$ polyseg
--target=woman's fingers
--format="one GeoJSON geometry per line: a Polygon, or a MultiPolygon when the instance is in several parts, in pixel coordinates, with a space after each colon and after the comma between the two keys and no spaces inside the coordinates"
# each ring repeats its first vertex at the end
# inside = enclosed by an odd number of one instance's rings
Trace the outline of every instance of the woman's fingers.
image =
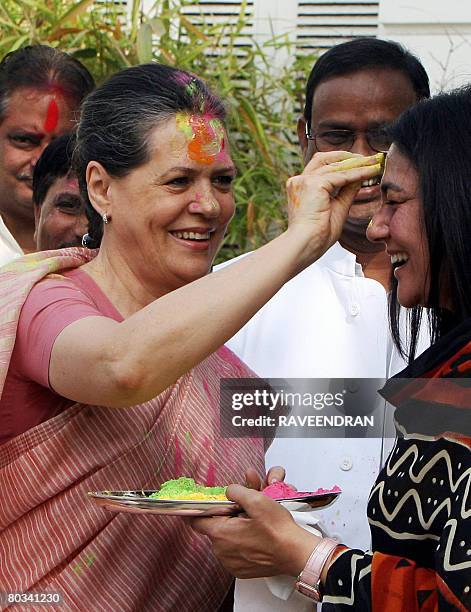
{"type": "Polygon", "coordinates": [[[385,154],[380,152],[370,156],[365,156],[344,151],[333,151],[325,153],[316,153],[306,166],[302,174],[311,174],[319,169],[327,167],[333,168],[337,167],[338,170],[347,170],[352,168],[370,165],[381,164],[384,168],[385,154]]]}
{"type": "Polygon", "coordinates": [[[374,166],[379,165],[378,174],[384,170],[385,157],[385,153],[376,153],[375,155],[362,158],[363,157],[356,157],[345,159],[341,161],[330,164],[330,166],[337,170],[348,170],[353,168],[357,168],[365,166],[374,166]]]}
{"type": "Polygon", "coordinates": [[[262,480],[257,472],[254,468],[250,468],[246,470],[245,477],[245,486],[250,489],[259,490],[262,488],[262,480]]]}
{"type": "Polygon", "coordinates": [[[381,174],[384,155],[378,154],[366,157],[343,152],[317,153],[302,173],[287,180],[288,212],[289,223],[288,234],[298,243],[303,243],[302,255],[298,269],[302,269],[324,254],[340,237],[351,206],[358,190],[363,182],[381,174]]]}
{"type": "Polygon", "coordinates": [[[285,470],[280,466],[274,466],[269,469],[263,481],[256,470],[252,468],[247,469],[245,476],[245,486],[250,489],[253,489],[258,491],[275,482],[280,481],[284,481],[285,475],[285,470]]]}
{"type": "Polygon", "coordinates": [[[306,214],[321,212],[330,208],[331,199],[335,198],[338,191],[347,185],[353,185],[382,174],[383,166],[376,156],[366,158],[348,159],[319,167],[313,172],[304,173],[290,178],[286,183],[290,216],[294,218],[302,217],[306,214]]]}
{"type": "Polygon", "coordinates": [[[241,578],[250,578],[283,574],[297,575],[304,566],[309,555],[320,539],[296,525],[288,511],[275,501],[253,490],[237,485],[231,485],[227,491],[228,497],[239,504],[246,511],[245,515],[234,517],[221,517],[194,519],[190,522],[195,530],[211,539],[214,553],[223,565],[234,575],[241,578]]]}
{"type": "Polygon", "coordinates": [[[285,469],[280,466],[274,466],[269,469],[266,476],[265,483],[265,487],[276,482],[284,481],[286,474],[285,469]]]}
{"type": "Polygon", "coordinates": [[[216,537],[220,530],[225,528],[224,523],[231,520],[232,517],[209,517],[207,518],[195,518],[187,519],[193,529],[200,534],[205,535],[212,539],[216,537]]]}
{"type": "Polygon", "coordinates": [[[267,496],[260,493],[260,492],[249,489],[240,485],[230,485],[226,491],[226,496],[243,508],[247,516],[255,520],[262,519],[265,514],[269,512],[272,519],[276,520],[277,517],[282,519],[291,518],[289,514],[282,506],[267,496]]]}
{"type": "Polygon", "coordinates": [[[311,173],[317,169],[329,164],[341,161],[347,159],[357,158],[361,158],[364,156],[345,151],[332,151],[330,152],[315,153],[311,159],[305,167],[303,173],[311,173]]]}
{"type": "MultiPolygon", "coordinates": [[[[288,209],[290,224],[304,223],[313,224],[314,235],[319,234],[318,238],[330,242],[333,233],[335,240],[338,239],[338,233],[342,228],[336,223],[332,228],[330,216],[337,206],[336,218],[340,215],[340,221],[345,219],[356,192],[363,181],[370,179],[381,174],[382,170],[382,158],[379,154],[368,157],[358,156],[319,166],[313,171],[289,178],[286,184],[288,199],[288,209]]],[[[338,159],[338,154],[334,159],[338,159]]]]}

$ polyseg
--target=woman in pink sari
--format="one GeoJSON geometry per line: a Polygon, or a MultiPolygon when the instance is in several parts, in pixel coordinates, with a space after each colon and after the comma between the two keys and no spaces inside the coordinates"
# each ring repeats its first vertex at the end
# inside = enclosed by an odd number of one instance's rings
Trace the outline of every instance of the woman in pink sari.
{"type": "Polygon", "coordinates": [[[207,275],[235,208],[231,185],[235,172],[225,132],[223,103],[197,77],[164,65],[150,64],[122,71],[96,90],[85,102],[79,124],[74,162],[83,193],[88,199],[90,228],[85,244],[100,250],[73,248],[30,255],[5,267],[0,275],[0,491],[0,592],[58,592],[69,610],[218,610],[232,579],[212,555],[210,544],[178,518],[111,513],[90,503],[87,490],[152,489],[169,479],[184,475],[209,484],[243,481],[248,465],[263,471],[263,442],[255,439],[222,439],[219,433],[219,379],[254,375],[228,350],[220,347],[288,280],[316,259],[337,239],[358,184],[378,173],[374,158],[367,166],[336,172],[331,165],[349,154],[324,154],[288,183],[290,226],[286,232],[261,249],[215,274],[207,275]]]}

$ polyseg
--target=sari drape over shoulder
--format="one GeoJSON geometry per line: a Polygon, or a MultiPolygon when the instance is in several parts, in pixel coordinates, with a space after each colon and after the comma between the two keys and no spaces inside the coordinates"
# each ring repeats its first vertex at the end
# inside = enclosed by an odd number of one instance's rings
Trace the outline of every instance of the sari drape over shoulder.
{"type": "MultiPolygon", "coordinates": [[[[151,401],[124,410],[77,404],[0,446],[0,592],[60,592],[65,609],[103,611],[180,610],[205,611],[218,610],[232,579],[213,557],[209,540],[197,534],[179,517],[112,513],[92,504],[87,495],[88,490],[155,489],[166,480],[184,475],[209,485],[243,481],[245,469],[252,465],[263,472],[263,440],[250,438],[224,439],[219,435],[219,382],[221,377],[248,377],[254,375],[227,349],[221,348],[151,401]]],[[[19,259],[2,269],[0,276],[0,390],[4,383],[14,343],[18,316],[31,288],[45,276],[82,265],[95,256],[92,251],[77,248],[35,254],[19,259]]]]}

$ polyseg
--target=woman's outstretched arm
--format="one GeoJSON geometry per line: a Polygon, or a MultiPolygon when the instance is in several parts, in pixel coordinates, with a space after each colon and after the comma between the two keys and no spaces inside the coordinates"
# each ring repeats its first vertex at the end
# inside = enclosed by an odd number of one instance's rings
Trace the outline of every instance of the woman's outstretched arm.
{"type": "Polygon", "coordinates": [[[375,156],[363,159],[364,166],[345,170],[335,163],[352,156],[346,153],[334,152],[316,155],[301,175],[289,179],[287,187],[289,203],[289,228],[281,235],[263,247],[234,264],[165,295],[120,323],[103,317],[85,318],[71,324],[60,333],[53,346],[49,370],[50,384],[57,393],[72,400],[98,405],[122,407],[144,402],[156,396],[234,335],[287,281],[322,255],[339,237],[350,206],[361,181],[378,174],[380,167],[375,156]]]}

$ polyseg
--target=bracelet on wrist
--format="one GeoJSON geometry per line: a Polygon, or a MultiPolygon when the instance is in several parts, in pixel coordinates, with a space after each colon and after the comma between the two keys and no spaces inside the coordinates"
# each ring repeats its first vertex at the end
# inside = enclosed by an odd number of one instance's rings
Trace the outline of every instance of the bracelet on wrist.
{"type": "Polygon", "coordinates": [[[336,548],[341,546],[335,541],[329,538],[323,538],[314,549],[308,559],[304,568],[299,575],[294,586],[299,592],[317,602],[322,601],[322,592],[321,575],[326,563],[336,548]]]}

